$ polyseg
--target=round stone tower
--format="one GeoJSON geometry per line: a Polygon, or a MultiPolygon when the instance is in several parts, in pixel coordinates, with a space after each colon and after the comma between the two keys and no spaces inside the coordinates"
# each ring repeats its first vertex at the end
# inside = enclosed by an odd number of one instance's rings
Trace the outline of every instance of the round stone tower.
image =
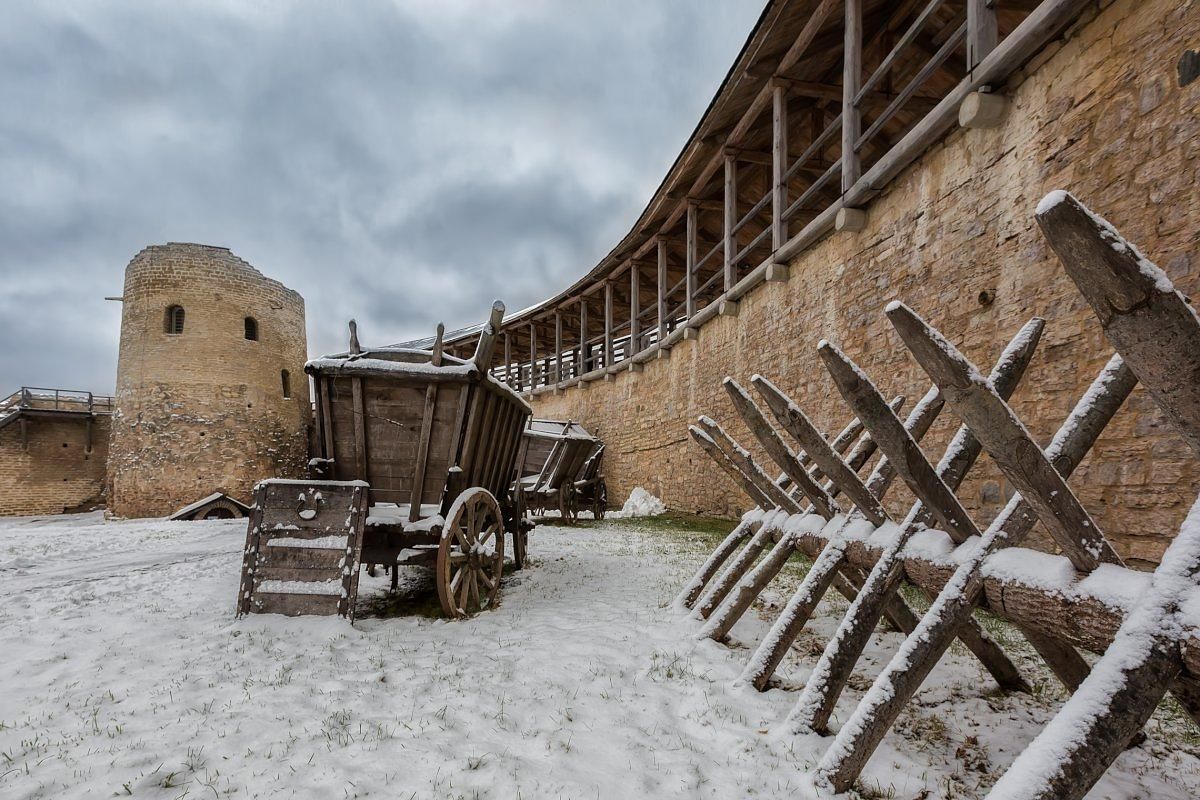
{"type": "Polygon", "coordinates": [[[109,511],[120,517],[162,516],[218,491],[248,502],[255,482],[265,477],[301,477],[307,457],[307,433],[311,416],[308,383],[303,369],[307,355],[304,302],[300,294],[265,276],[225,248],[194,244],[173,243],[146,247],[131,260],[125,274],[115,406],[108,462],[109,511]]]}

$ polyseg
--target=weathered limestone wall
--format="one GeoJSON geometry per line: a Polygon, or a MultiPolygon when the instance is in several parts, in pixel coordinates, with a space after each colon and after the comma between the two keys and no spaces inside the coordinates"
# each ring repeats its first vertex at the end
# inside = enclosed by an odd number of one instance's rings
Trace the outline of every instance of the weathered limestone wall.
{"type": "MultiPolygon", "coordinates": [[[[1163,268],[1184,293],[1200,300],[1200,80],[1180,89],[1175,67],[1185,49],[1200,47],[1200,14],[1194,5],[1166,0],[1121,0],[1107,7],[1010,81],[1011,113],[997,131],[956,131],[907,170],[871,206],[865,232],[835,234],[795,259],[789,282],[764,284],[742,300],[738,318],[717,318],[703,327],[698,340],[680,342],[667,359],[647,363],[644,372],[534,398],[536,416],[575,419],[609,442],[604,468],[615,503],[641,484],[674,509],[731,516],[748,508],[748,500],[687,438],[686,425],[707,412],[749,446],[752,438],[736,420],[720,381],[728,374],[745,383],[757,371],[777,381],[828,431],[837,432],[849,416],[815,352],[821,337],[837,343],[888,393],[906,393],[910,406],[930,385],[881,313],[887,301],[900,298],[931,321],[983,368],[989,368],[1008,338],[1034,314],[1047,319],[1047,332],[1013,405],[1039,440],[1044,444],[1111,353],[1093,317],[1041,237],[1032,214],[1038,201],[1049,189],[1066,188],[1111,221],[1163,268]],[[996,297],[989,306],[979,303],[984,290],[996,297]]],[[[1156,562],[1200,487],[1200,467],[1139,388],[1071,482],[1125,558],[1156,562]]],[[[1012,491],[986,458],[964,485],[962,495],[981,523],[991,519],[1012,491]]],[[[952,432],[952,415],[948,410],[925,441],[934,461],[952,432]]],[[[890,496],[894,511],[912,499],[899,483],[890,496]]]]}
{"type": "Polygon", "coordinates": [[[106,415],[98,415],[92,422],[90,451],[87,425],[83,419],[59,419],[32,417],[26,419],[26,434],[22,436],[20,421],[16,420],[0,429],[0,515],[55,514],[100,502],[105,480],[105,470],[111,419],[106,415]]]}
{"type": "Polygon", "coordinates": [[[109,462],[110,512],[121,517],[164,515],[215,491],[223,491],[248,503],[254,482],[270,476],[302,476],[307,453],[307,430],[311,416],[308,384],[303,368],[307,353],[303,299],[295,292],[266,277],[225,248],[175,243],[144,248],[130,263],[126,271],[113,432],[109,462]],[[172,304],[184,307],[184,331],[177,335],[165,331],[166,311],[172,304]],[[249,316],[258,322],[258,341],[246,340],[244,319],[249,316]],[[291,395],[284,397],[281,370],[289,371],[291,395]]]}

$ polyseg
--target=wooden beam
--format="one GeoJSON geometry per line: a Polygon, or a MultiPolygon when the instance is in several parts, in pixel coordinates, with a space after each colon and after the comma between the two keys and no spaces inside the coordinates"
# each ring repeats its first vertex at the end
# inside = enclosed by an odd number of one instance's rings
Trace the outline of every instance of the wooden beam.
{"type": "Polygon", "coordinates": [[[773,119],[772,134],[772,252],[777,251],[787,239],[787,224],[783,214],[788,205],[788,183],[785,177],[789,166],[788,147],[788,124],[787,91],[784,86],[776,84],[772,90],[773,119]]]}
{"type": "Polygon", "coordinates": [[[640,268],[636,262],[630,262],[630,306],[629,310],[630,318],[629,339],[630,343],[626,357],[630,358],[641,350],[640,343],[640,268]]]}
{"type": "Polygon", "coordinates": [[[863,41],[862,0],[844,0],[844,40],[843,63],[842,127],[841,184],[843,193],[848,191],[861,176],[861,164],[856,144],[861,133],[861,112],[855,101],[862,80],[862,47],[863,41]]]}
{"type": "Polygon", "coordinates": [[[685,268],[686,272],[685,291],[685,316],[690,320],[695,313],[696,275],[696,263],[698,256],[698,210],[695,201],[688,201],[686,212],[686,245],[685,268]]]}
{"type": "Polygon", "coordinates": [[[563,379],[563,368],[564,364],[563,355],[563,323],[561,310],[556,309],[554,314],[555,328],[555,366],[554,383],[560,383],[563,379]]]}
{"type": "Polygon", "coordinates": [[[973,71],[996,46],[998,42],[998,27],[995,6],[996,0],[967,0],[967,71],[973,71]]]}
{"type": "Polygon", "coordinates": [[[657,312],[658,342],[661,346],[667,334],[667,310],[668,274],[667,243],[664,237],[658,237],[657,242],[657,312]]]}
{"type": "Polygon", "coordinates": [[[735,228],[738,220],[737,205],[737,160],[731,153],[725,153],[723,238],[724,246],[724,291],[728,292],[736,282],[735,264],[734,260],[737,252],[737,243],[735,228]]]}
{"type": "Polygon", "coordinates": [[[614,288],[611,281],[605,281],[604,286],[604,339],[603,348],[605,369],[612,366],[614,357],[613,338],[614,288]]]}
{"type": "Polygon", "coordinates": [[[1040,203],[1036,219],[1065,269],[1096,314],[1110,343],[1124,358],[1167,418],[1196,454],[1200,456],[1200,344],[1200,318],[1164,273],[1105,221],[1097,217],[1070,194],[1053,193],[1040,203]]]}
{"type": "Polygon", "coordinates": [[[692,608],[709,582],[717,573],[733,553],[757,532],[762,523],[742,521],[725,538],[710,555],[691,579],[683,588],[675,600],[675,604],[687,608],[692,608]]]}

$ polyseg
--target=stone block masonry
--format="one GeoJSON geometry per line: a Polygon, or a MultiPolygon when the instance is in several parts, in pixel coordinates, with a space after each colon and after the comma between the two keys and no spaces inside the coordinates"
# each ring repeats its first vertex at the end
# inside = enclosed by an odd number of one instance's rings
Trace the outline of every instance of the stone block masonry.
{"type": "MultiPolygon", "coordinates": [[[[1200,299],[1200,93],[1200,81],[1179,86],[1176,64],[1200,39],[1200,15],[1192,3],[1120,0],[1091,15],[1001,89],[1012,99],[1008,114],[996,129],[956,131],[907,169],[869,207],[865,230],[832,234],[790,262],[788,282],[766,282],[741,299],[738,316],[717,316],[702,327],[698,339],[678,342],[668,359],[650,360],[642,373],[621,372],[616,380],[534,397],[535,416],[576,420],[608,442],[604,469],[614,503],[639,484],[662,498],[672,510],[732,516],[748,508],[749,500],[687,440],[686,425],[704,412],[715,417],[767,464],[734,412],[720,382],[727,374],[746,384],[755,372],[774,379],[830,433],[842,427],[849,415],[816,355],[816,342],[828,337],[868,371],[886,394],[905,393],[911,405],[930,385],[881,312],[888,301],[900,298],[933,323],[978,364],[987,369],[1010,336],[1032,315],[1047,318],[1046,335],[1012,404],[1039,441],[1045,443],[1112,352],[1095,319],[1045,243],[1032,216],[1038,200],[1050,189],[1066,188],[1113,223],[1163,268],[1183,294],[1200,299]]],[[[1157,562],[1200,489],[1200,466],[1139,388],[1070,481],[1123,557],[1135,564],[1157,562]]],[[[1013,491],[985,456],[959,492],[981,524],[989,522],[1013,491]]],[[[926,439],[926,451],[937,456],[957,425],[947,410],[926,439]]],[[[899,513],[913,500],[898,482],[889,496],[889,510],[899,513]]]]}
{"type": "Polygon", "coordinates": [[[90,441],[86,421],[81,418],[30,417],[24,420],[25,430],[23,434],[20,420],[15,419],[0,429],[0,515],[56,514],[78,509],[82,510],[102,502],[111,418],[98,414],[92,421],[90,441]]]}
{"type": "Polygon", "coordinates": [[[253,484],[264,478],[303,476],[311,412],[307,379],[303,371],[307,353],[303,299],[297,293],[268,278],[225,248],[174,243],[146,248],[131,261],[126,272],[112,443],[108,469],[111,513],[125,517],[165,515],[217,490],[249,503],[253,484]],[[170,309],[182,308],[181,322],[173,324],[170,309]]]}

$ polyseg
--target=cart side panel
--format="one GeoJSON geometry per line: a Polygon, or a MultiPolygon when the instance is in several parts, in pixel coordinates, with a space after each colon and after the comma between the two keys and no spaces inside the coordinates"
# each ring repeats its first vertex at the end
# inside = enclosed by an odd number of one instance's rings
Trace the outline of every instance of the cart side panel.
{"type": "MultiPolygon", "coordinates": [[[[409,504],[413,487],[428,386],[415,381],[383,381],[377,379],[368,381],[364,399],[369,459],[367,480],[371,485],[373,501],[402,504],[409,504]]],[[[436,503],[441,500],[450,463],[450,450],[459,392],[463,389],[460,384],[445,383],[438,386],[421,503],[436,503]]]]}

